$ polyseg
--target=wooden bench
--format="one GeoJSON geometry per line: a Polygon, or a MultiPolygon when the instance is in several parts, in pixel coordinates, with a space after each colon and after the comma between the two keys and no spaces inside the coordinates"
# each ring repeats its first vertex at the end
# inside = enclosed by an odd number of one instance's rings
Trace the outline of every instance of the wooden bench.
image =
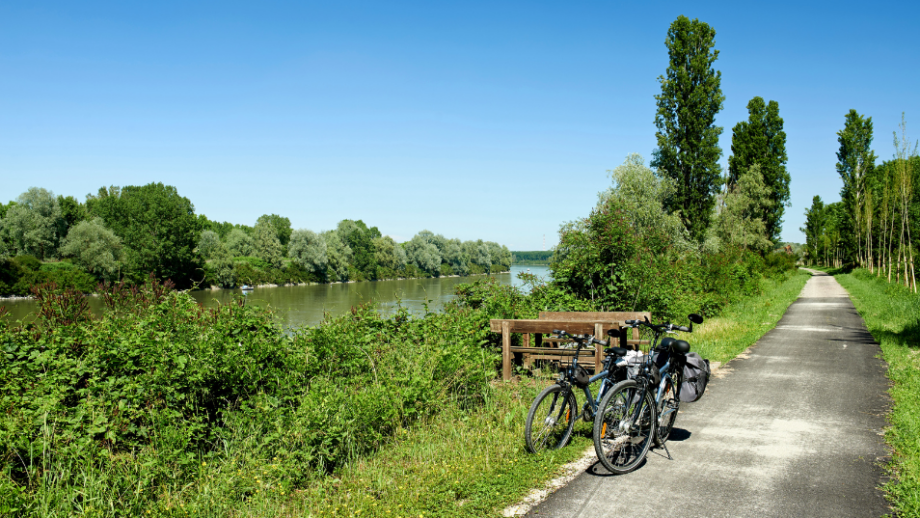
{"type": "MultiPolygon", "coordinates": [[[[502,373],[504,381],[511,379],[513,353],[522,353],[524,365],[530,367],[534,360],[558,360],[575,355],[575,349],[559,348],[559,342],[569,342],[569,340],[543,335],[551,335],[554,330],[564,330],[571,334],[590,334],[603,340],[608,329],[619,329],[626,319],[641,319],[652,316],[647,312],[541,312],[538,319],[530,320],[502,319],[494,319],[490,321],[491,332],[502,332],[502,373]],[[511,333],[522,333],[523,346],[511,346],[511,333]],[[531,346],[531,334],[533,334],[535,344],[531,346]],[[543,346],[544,342],[550,345],[543,346]]],[[[592,355],[581,364],[593,367],[596,374],[602,367],[603,352],[601,347],[586,347],[581,352],[592,355]]],[[[621,345],[636,347],[648,342],[639,340],[638,329],[633,329],[632,337],[620,342],[621,345]]]]}

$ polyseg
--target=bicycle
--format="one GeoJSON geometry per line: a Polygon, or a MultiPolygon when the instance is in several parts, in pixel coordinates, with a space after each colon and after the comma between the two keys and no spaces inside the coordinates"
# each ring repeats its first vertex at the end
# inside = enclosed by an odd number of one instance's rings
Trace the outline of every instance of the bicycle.
{"type": "MultiPolygon", "coordinates": [[[[554,330],[553,334],[571,339],[577,344],[572,363],[561,372],[558,380],[539,394],[530,408],[525,425],[525,441],[527,449],[532,453],[564,447],[570,440],[575,422],[579,418],[589,421],[593,420],[598,407],[598,402],[605,393],[619,381],[625,378],[625,362],[616,362],[615,359],[626,355],[627,350],[619,347],[605,349],[606,357],[603,362],[603,371],[591,377],[585,368],[578,365],[578,358],[583,347],[594,344],[601,347],[608,347],[609,341],[599,340],[591,335],[580,337],[568,334],[563,330],[554,330]],[[581,388],[586,396],[586,401],[580,413],[577,413],[577,400],[573,387],[581,388]],[[599,380],[603,380],[598,390],[598,398],[594,398],[591,392],[590,385],[599,380]],[[538,429],[533,430],[536,422],[538,429]]],[[[613,337],[619,336],[618,330],[610,330],[607,335],[613,337]]]]}
{"type": "Polygon", "coordinates": [[[600,403],[596,414],[602,417],[594,421],[593,438],[597,456],[606,469],[615,473],[627,473],[635,469],[644,459],[653,442],[667,451],[666,442],[670,435],[680,407],[680,388],[682,381],[683,362],[690,349],[688,342],[667,337],[660,339],[662,334],[675,331],[692,332],[692,323],[703,323],[703,318],[695,313],[688,316],[691,323],[690,328],[667,323],[655,325],[646,320],[627,320],[624,327],[648,327],[653,333],[649,354],[639,363],[637,372],[628,379],[620,382],[609,391],[600,403]]]}

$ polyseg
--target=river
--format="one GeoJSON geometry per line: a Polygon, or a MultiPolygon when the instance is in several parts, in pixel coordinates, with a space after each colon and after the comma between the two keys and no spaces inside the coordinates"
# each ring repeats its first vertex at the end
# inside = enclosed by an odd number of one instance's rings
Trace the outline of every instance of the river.
{"type": "MultiPolygon", "coordinates": [[[[472,276],[429,279],[417,279],[275,287],[257,288],[246,295],[247,304],[254,304],[273,308],[284,325],[292,327],[316,324],[322,321],[325,313],[335,316],[349,312],[351,307],[372,301],[376,302],[382,314],[389,315],[396,311],[397,305],[401,304],[414,314],[424,314],[426,302],[430,311],[436,311],[454,296],[454,289],[459,284],[472,282],[485,276],[472,276]]],[[[213,307],[231,302],[242,293],[239,289],[191,291],[191,295],[205,307],[213,307]]],[[[493,276],[503,285],[521,286],[522,282],[517,278],[518,272],[528,271],[549,281],[550,273],[547,266],[513,265],[510,273],[497,274],[493,276]]],[[[0,305],[6,305],[12,319],[27,319],[33,316],[37,308],[37,302],[33,300],[0,300],[0,305]]],[[[96,315],[104,309],[99,297],[89,297],[90,307],[96,315]]]]}

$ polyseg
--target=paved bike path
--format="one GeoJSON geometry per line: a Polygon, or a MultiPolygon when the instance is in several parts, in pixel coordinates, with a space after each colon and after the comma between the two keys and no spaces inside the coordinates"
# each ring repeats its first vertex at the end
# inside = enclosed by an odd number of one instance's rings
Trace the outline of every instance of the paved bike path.
{"type": "Polygon", "coordinates": [[[644,464],[630,474],[612,475],[597,463],[529,512],[526,516],[567,518],[672,516],[684,517],[881,517],[889,511],[879,485],[885,480],[882,465],[888,454],[882,435],[888,403],[884,362],[876,357],[882,354],[843,288],[832,277],[817,271],[774,329],[761,338],[747,353],[723,366],[699,402],[683,405],[668,445],[673,460],[668,460],[662,449],[651,449],[644,464]]]}

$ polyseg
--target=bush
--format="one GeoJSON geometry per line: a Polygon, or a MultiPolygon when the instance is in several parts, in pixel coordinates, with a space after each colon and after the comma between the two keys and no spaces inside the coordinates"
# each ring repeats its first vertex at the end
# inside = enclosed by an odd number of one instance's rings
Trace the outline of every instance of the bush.
{"type": "Polygon", "coordinates": [[[0,502],[16,502],[18,516],[40,516],[50,504],[62,515],[85,513],[92,492],[92,505],[126,516],[170,514],[170,502],[161,498],[162,492],[207,494],[223,501],[240,502],[251,498],[260,487],[283,492],[306,487],[316,473],[328,473],[343,463],[378,448],[398,429],[441,410],[448,400],[466,406],[480,403],[494,372],[496,356],[481,347],[490,334],[481,313],[464,307],[414,320],[405,310],[392,319],[381,319],[372,306],[354,308],[351,314],[285,335],[270,312],[238,303],[205,310],[186,294],[174,292],[153,281],[144,286],[107,285],[102,298],[110,310],[97,320],[76,306],[82,297],[46,293],[43,302],[49,308],[32,324],[11,325],[0,319],[0,338],[5,354],[0,357],[0,502]],[[226,475],[202,476],[205,464],[228,466],[226,475]]]}

